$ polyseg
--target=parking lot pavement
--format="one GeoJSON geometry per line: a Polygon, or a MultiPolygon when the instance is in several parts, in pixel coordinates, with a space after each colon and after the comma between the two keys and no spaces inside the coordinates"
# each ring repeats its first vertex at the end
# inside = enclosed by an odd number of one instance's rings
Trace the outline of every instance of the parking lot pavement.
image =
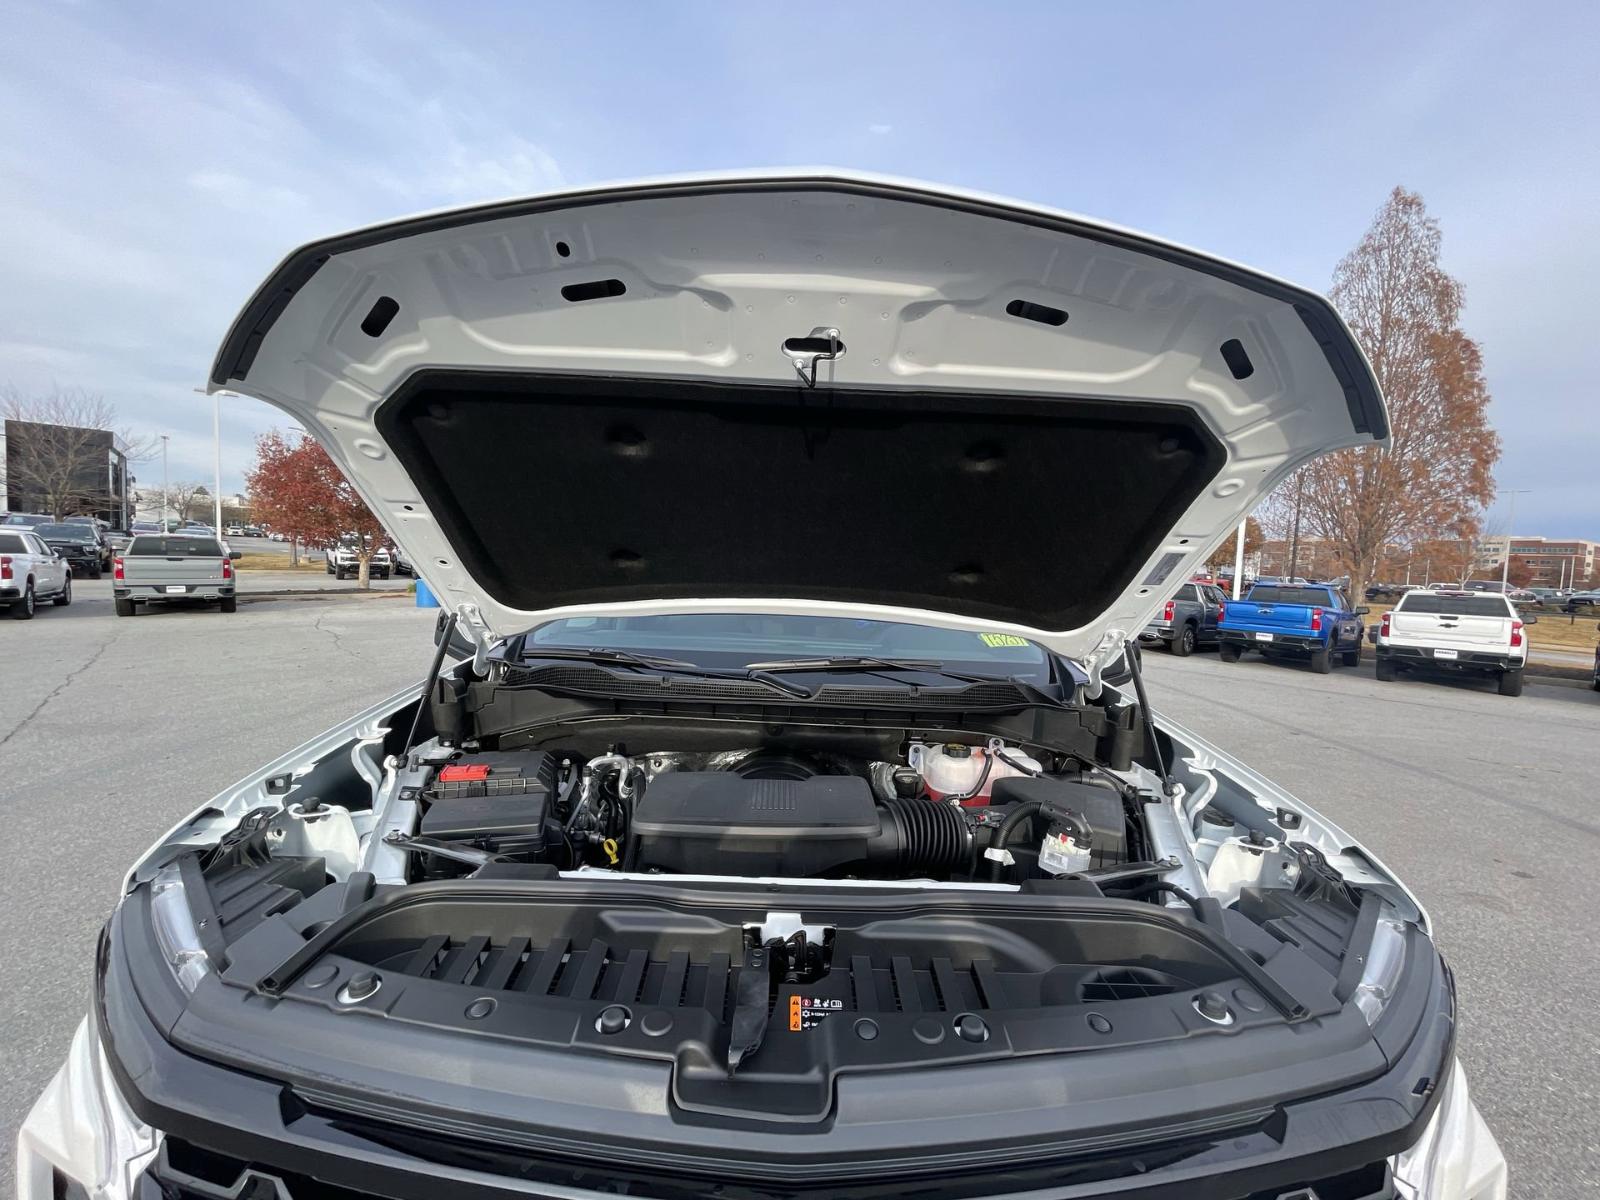
{"type": "Polygon", "coordinates": [[[233,781],[359,709],[422,678],[431,659],[434,611],[416,609],[403,600],[328,600],[255,602],[228,616],[211,609],[155,610],[130,620],[114,617],[110,602],[44,609],[29,623],[0,618],[0,845],[0,922],[5,950],[0,962],[0,1071],[8,1082],[0,1094],[0,1195],[10,1195],[15,1128],[60,1061],[89,994],[95,936],[133,859],[183,815],[233,781]]]}
{"type": "MultiPolygon", "coordinates": [[[[1337,820],[1404,876],[1431,911],[1440,943],[1456,972],[1462,1008],[1461,1052],[1473,1073],[1474,1093],[1510,1157],[1517,1196],[1574,1197],[1600,1195],[1600,1024],[1592,1016],[1600,985],[1600,906],[1593,896],[1600,860],[1594,755],[1600,740],[1600,696],[1575,686],[1534,681],[1514,700],[1476,683],[1374,682],[1369,666],[1320,678],[1299,667],[1148,655],[1151,698],[1163,713],[1208,737],[1337,820]]],[[[0,869],[0,927],[6,930],[0,973],[0,1064],[9,1082],[0,1098],[7,1173],[16,1124],[59,1062],[88,997],[94,937],[133,858],[186,812],[242,775],[357,709],[421,677],[430,658],[433,612],[395,601],[329,599],[252,603],[233,615],[179,610],[117,621],[106,606],[77,603],[25,623],[0,620],[0,787],[7,854],[0,869]]]]}
{"type": "Polygon", "coordinates": [[[1222,665],[1213,653],[1182,660],[1146,655],[1150,701],[1161,713],[1221,746],[1343,826],[1401,875],[1430,912],[1439,945],[1456,974],[1461,1011],[1460,1051],[1471,1074],[1473,1094],[1509,1158],[1515,1197],[1592,1197],[1600,1194],[1600,1034],[1594,1003],[1600,992],[1600,789],[1597,785],[1600,694],[1531,677],[1522,698],[1501,698],[1490,685],[1464,680],[1375,682],[1369,667],[1317,677],[1303,667],[1254,660],[1222,665]]]}

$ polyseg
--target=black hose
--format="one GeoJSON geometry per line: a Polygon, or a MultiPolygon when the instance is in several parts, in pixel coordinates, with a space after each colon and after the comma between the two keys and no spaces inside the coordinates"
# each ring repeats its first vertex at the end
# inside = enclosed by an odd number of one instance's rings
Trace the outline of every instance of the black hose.
{"type": "Polygon", "coordinates": [[[1037,778],[1043,777],[1044,772],[1027,766],[1010,757],[1004,749],[994,751],[994,757],[1013,769],[1024,775],[1037,778]]]}
{"type": "Polygon", "coordinates": [[[867,846],[869,859],[900,871],[938,873],[954,870],[966,864],[970,857],[971,832],[964,814],[953,806],[924,799],[897,799],[880,802],[882,833],[867,846]]]}
{"type": "MultiPolygon", "coordinates": [[[[1010,836],[1023,822],[1030,819],[1042,809],[1043,805],[1041,801],[1026,801],[1013,807],[997,829],[990,843],[990,849],[1003,851],[1010,836]]],[[[1004,864],[998,859],[990,859],[990,877],[992,882],[1000,882],[1004,864]]]]}
{"type": "MultiPolygon", "coordinates": [[[[1132,890],[1134,894],[1128,898],[1139,899],[1150,893],[1168,893],[1176,896],[1187,904],[1202,921],[1206,919],[1199,899],[1182,887],[1163,880],[1152,880],[1141,883],[1132,890]]],[[[1105,890],[1104,884],[1101,889],[1105,890]]]]}

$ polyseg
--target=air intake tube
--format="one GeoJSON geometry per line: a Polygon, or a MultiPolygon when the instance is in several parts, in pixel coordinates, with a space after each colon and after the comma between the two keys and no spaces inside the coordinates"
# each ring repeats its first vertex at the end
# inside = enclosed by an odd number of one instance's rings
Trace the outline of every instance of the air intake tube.
{"type": "Polygon", "coordinates": [[[972,833],[965,815],[957,807],[922,799],[895,798],[879,800],[880,833],[867,843],[867,860],[876,866],[898,874],[945,874],[962,869],[970,863],[972,851],[972,833]]]}

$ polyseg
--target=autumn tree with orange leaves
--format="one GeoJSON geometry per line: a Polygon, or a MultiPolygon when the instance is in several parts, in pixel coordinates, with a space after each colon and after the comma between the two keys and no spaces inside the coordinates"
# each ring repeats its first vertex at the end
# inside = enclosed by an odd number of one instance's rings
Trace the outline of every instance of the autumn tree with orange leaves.
{"type": "Polygon", "coordinates": [[[387,541],[383,527],[323,448],[308,436],[287,437],[276,429],[256,438],[256,464],[245,476],[255,519],[270,524],[273,530],[296,536],[307,545],[328,549],[348,540],[357,554],[359,586],[364,590],[370,586],[370,564],[373,553],[387,541]]]}
{"type": "Polygon", "coordinates": [[[1310,463],[1280,491],[1273,504],[1280,514],[1299,497],[1305,533],[1327,540],[1350,577],[1352,594],[1361,596],[1381,560],[1396,547],[1444,540],[1469,546],[1478,531],[1478,515],[1494,495],[1492,470],[1500,454],[1499,438],[1488,421],[1489,395],[1483,375],[1480,348],[1461,330],[1462,288],[1440,265],[1441,233],[1418,194],[1395,188],[1358,246],[1337,265],[1330,295],[1365,352],[1388,403],[1393,439],[1390,448],[1364,447],[1340,451],[1310,463]]]}

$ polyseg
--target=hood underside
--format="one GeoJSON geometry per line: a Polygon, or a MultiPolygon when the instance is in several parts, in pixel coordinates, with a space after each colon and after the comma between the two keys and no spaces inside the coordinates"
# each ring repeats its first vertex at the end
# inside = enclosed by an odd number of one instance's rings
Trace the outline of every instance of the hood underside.
{"type": "Polygon", "coordinates": [[[1061,214],[901,183],[848,176],[692,179],[564,194],[418,217],[312,244],[290,255],[244,309],[217,355],[211,383],[278,404],[326,446],[443,602],[474,605],[489,629],[503,635],[555,617],[753,610],[900,620],[1023,636],[1084,661],[1134,631],[1289,470],[1322,452],[1386,439],[1388,422],[1371,371],[1336,313],[1317,295],[1168,244],[1061,214]]]}

